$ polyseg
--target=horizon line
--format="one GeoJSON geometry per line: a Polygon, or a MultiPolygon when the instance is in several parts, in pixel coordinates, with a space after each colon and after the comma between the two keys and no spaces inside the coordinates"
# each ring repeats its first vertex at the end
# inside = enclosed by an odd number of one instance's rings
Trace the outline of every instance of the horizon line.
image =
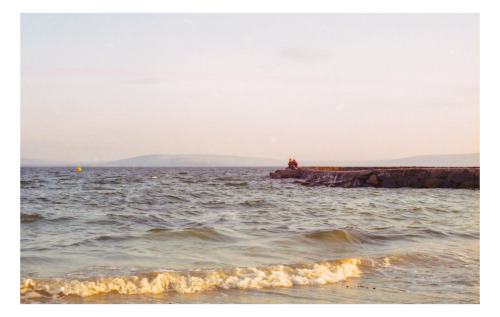
{"type": "MultiPolygon", "coordinates": [[[[84,163],[88,164],[107,163],[142,157],[151,156],[160,156],[164,155],[175,156],[215,156],[228,157],[247,158],[252,159],[269,160],[280,161],[284,159],[282,159],[259,157],[236,155],[228,154],[146,154],[142,155],[131,156],[119,159],[106,160],[84,161],[65,161],[50,159],[43,159],[28,157],[20,157],[20,161],[25,160],[31,160],[55,162],[68,164],[73,163],[84,163]]],[[[424,154],[407,156],[394,158],[390,158],[361,160],[352,160],[322,159],[315,159],[303,160],[303,162],[326,162],[330,161],[347,162],[359,162],[382,161],[395,160],[402,159],[418,157],[429,156],[461,155],[471,155],[476,154],[480,155],[480,152],[473,152],[471,153],[463,153],[441,154],[424,154]]]]}

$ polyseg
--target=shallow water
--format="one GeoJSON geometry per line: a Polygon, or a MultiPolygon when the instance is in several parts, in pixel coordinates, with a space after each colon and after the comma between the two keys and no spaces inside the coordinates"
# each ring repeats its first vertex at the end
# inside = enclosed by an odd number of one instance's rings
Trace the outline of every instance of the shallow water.
{"type": "Polygon", "coordinates": [[[303,187],[290,180],[271,180],[268,175],[274,168],[84,168],[82,172],[67,168],[21,168],[21,303],[479,303],[479,190],[443,189],[403,189],[303,187]]]}

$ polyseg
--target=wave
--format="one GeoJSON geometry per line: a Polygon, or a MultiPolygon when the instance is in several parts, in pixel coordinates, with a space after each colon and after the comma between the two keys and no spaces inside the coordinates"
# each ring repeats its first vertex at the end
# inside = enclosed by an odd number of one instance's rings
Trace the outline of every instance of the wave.
{"type": "Polygon", "coordinates": [[[205,241],[220,242],[226,242],[235,240],[231,237],[218,232],[214,228],[206,227],[200,227],[196,228],[188,228],[180,230],[176,230],[159,228],[155,228],[148,230],[148,233],[144,236],[146,239],[163,241],[175,239],[197,239],[205,241]]]}
{"type": "Polygon", "coordinates": [[[38,179],[34,179],[30,180],[22,180],[20,181],[21,189],[26,189],[33,188],[33,189],[42,187],[47,181],[38,179]]]}
{"type": "Polygon", "coordinates": [[[49,218],[37,213],[31,214],[21,213],[20,219],[22,224],[32,223],[41,221],[52,222],[61,222],[74,220],[76,218],[64,216],[53,218],[49,218]]]}
{"type": "Polygon", "coordinates": [[[21,223],[30,223],[39,221],[45,218],[41,215],[36,213],[34,214],[29,214],[21,213],[20,219],[21,221],[21,223]]]}
{"type": "Polygon", "coordinates": [[[167,199],[168,202],[188,202],[190,201],[183,198],[179,197],[175,195],[163,195],[162,198],[167,199]]]}
{"type": "Polygon", "coordinates": [[[229,182],[224,183],[224,186],[239,187],[246,187],[248,184],[248,182],[233,182],[229,181],[229,182]]]}
{"type": "Polygon", "coordinates": [[[361,243],[361,237],[357,234],[350,232],[342,230],[326,230],[324,231],[317,231],[304,235],[307,238],[317,240],[332,242],[338,242],[357,243],[361,243]]]}
{"type": "Polygon", "coordinates": [[[239,203],[239,205],[253,207],[259,207],[268,206],[272,206],[267,200],[261,199],[256,199],[254,200],[246,200],[243,202],[239,203]]]}
{"type": "Polygon", "coordinates": [[[448,236],[448,233],[435,230],[428,228],[424,228],[426,229],[422,229],[418,230],[419,233],[425,236],[430,236],[439,238],[443,238],[448,236]]]}
{"type": "Polygon", "coordinates": [[[219,208],[227,203],[221,200],[216,200],[215,198],[215,200],[200,202],[199,204],[207,208],[219,208]]]}
{"type": "Polygon", "coordinates": [[[261,268],[236,268],[229,270],[211,270],[200,272],[174,273],[148,273],[125,277],[104,278],[88,280],[36,279],[22,279],[20,289],[21,299],[36,296],[78,296],[85,297],[105,293],[134,294],[155,294],[171,292],[186,294],[208,291],[218,288],[223,289],[253,289],[291,287],[298,285],[321,285],[339,282],[351,277],[357,277],[362,273],[358,267],[361,259],[349,258],[345,260],[289,266],[280,265],[261,268]]]}
{"type": "Polygon", "coordinates": [[[303,235],[306,239],[310,239],[316,241],[339,243],[358,244],[380,244],[388,241],[407,240],[412,240],[423,236],[419,234],[407,233],[385,233],[377,234],[366,232],[362,232],[355,230],[350,230],[334,229],[332,230],[320,230],[309,233],[303,235]]]}
{"type": "MultiPolygon", "coordinates": [[[[120,223],[124,225],[135,224],[147,225],[152,226],[159,226],[157,225],[167,226],[171,225],[169,222],[158,216],[154,215],[149,215],[145,216],[141,214],[135,215],[130,214],[110,213],[106,213],[106,221],[114,221],[120,223]]],[[[130,204],[129,206],[137,210],[145,211],[147,209],[142,209],[136,208],[130,204]]]]}
{"type": "Polygon", "coordinates": [[[103,235],[98,237],[94,240],[99,241],[121,241],[125,240],[136,239],[136,238],[137,237],[128,235],[126,236],[115,236],[103,235]]]}
{"type": "Polygon", "coordinates": [[[93,184],[97,184],[101,185],[108,184],[113,185],[118,184],[122,184],[123,182],[123,180],[121,176],[117,176],[113,177],[106,177],[98,179],[93,182],[93,184]]]}

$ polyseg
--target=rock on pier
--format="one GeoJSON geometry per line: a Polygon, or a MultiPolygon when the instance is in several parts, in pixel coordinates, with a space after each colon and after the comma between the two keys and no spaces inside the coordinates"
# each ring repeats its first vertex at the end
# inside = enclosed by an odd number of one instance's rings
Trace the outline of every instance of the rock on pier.
{"type": "Polygon", "coordinates": [[[270,173],[270,177],[274,179],[291,178],[301,179],[304,181],[296,181],[305,186],[321,186],[351,188],[360,187],[401,188],[405,187],[414,188],[454,188],[479,189],[480,185],[480,167],[303,167],[296,170],[280,170],[270,173]]]}

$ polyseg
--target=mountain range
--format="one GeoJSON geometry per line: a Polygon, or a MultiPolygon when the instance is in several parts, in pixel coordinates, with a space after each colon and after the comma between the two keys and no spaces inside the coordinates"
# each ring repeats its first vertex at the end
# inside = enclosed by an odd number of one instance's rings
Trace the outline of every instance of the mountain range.
{"type": "MultiPolygon", "coordinates": [[[[21,166],[25,167],[30,166],[91,166],[114,167],[132,166],[141,167],[234,167],[238,166],[251,167],[263,166],[274,167],[286,167],[288,160],[281,160],[261,158],[221,155],[162,155],[157,154],[151,155],[138,156],[119,160],[98,162],[70,162],[43,160],[25,158],[21,158],[21,166]]],[[[432,155],[428,155],[407,157],[398,159],[384,160],[348,161],[299,161],[300,166],[411,166],[432,166],[465,167],[480,166],[480,153],[470,153],[472,154],[432,155]]]]}

